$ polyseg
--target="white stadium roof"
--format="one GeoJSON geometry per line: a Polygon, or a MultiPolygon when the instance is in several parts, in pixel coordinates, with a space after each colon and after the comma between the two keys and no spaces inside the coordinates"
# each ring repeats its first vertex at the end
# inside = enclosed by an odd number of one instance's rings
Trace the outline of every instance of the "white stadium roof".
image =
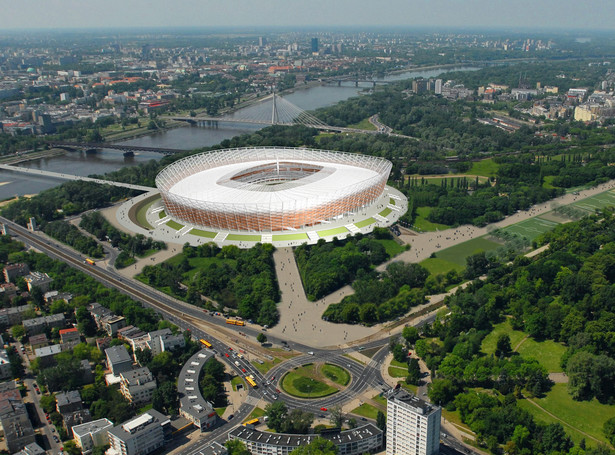
{"type": "Polygon", "coordinates": [[[323,168],[318,172],[296,180],[273,185],[257,183],[244,183],[232,187],[227,184],[231,176],[246,170],[248,164],[250,168],[257,167],[263,165],[276,164],[271,160],[263,160],[225,165],[205,170],[189,176],[178,182],[169,189],[170,193],[196,200],[207,201],[213,203],[227,203],[238,202],[266,207],[279,204],[287,205],[303,200],[306,204],[298,204],[306,209],[314,205],[329,202],[323,199],[323,195],[331,195],[332,201],[337,191],[378,176],[377,171],[344,164],[305,160],[298,161],[285,159],[284,163],[303,164],[317,166],[323,168]]]}

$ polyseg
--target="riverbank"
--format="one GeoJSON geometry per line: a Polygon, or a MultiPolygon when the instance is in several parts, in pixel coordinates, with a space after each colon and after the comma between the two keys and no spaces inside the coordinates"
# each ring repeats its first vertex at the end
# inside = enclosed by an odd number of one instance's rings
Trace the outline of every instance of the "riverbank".
{"type": "Polygon", "coordinates": [[[64,155],[66,151],[62,149],[53,148],[46,150],[42,150],[22,152],[17,155],[13,155],[0,157],[0,164],[14,165],[30,161],[64,155]]]}

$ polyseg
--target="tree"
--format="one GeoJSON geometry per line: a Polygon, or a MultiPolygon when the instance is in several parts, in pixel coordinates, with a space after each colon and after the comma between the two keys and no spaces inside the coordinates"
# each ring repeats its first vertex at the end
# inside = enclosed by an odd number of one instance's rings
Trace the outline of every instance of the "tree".
{"type": "Polygon", "coordinates": [[[377,414],[376,420],[376,424],[379,429],[383,431],[386,431],[386,416],[383,412],[379,410],[377,414]]]}
{"type": "Polygon", "coordinates": [[[410,358],[408,362],[408,375],[406,379],[406,383],[414,385],[418,385],[420,380],[421,374],[419,363],[418,359],[414,358],[410,358]]]}
{"type": "Polygon", "coordinates": [[[281,401],[276,401],[269,404],[265,407],[265,414],[268,418],[268,426],[273,429],[277,432],[281,432],[287,418],[288,413],[288,409],[285,403],[281,401]]]}
{"type": "Polygon", "coordinates": [[[567,366],[567,373],[569,377],[568,390],[574,400],[590,400],[593,396],[592,388],[590,383],[594,357],[592,354],[585,351],[579,351],[572,356],[568,361],[567,366]]]}
{"type": "Polygon", "coordinates": [[[603,425],[603,432],[606,437],[612,445],[615,445],[615,417],[608,419],[603,425]]]}
{"type": "Polygon", "coordinates": [[[73,440],[69,440],[64,443],[64,452],[68,454],[69,455],[81,455],[82,451],[81,450],[76,444],[77,443],[73,440]]]}
{"type": "Polygon", "coordinates": [[[330,440],[319,437],[317,437],[309,444],[305,446],[299,447],[291,452],[291,455],[337,455],[338,449],[336,445],[330,440]]]}
{"type": "Polygon", "coordinates": [[[407,344],[411,346],[415,344],[416,342],[420,337],[419,333],[417,328],[412,326],[408,326],[403,329],[402,333],[402,337],[406,340],[407,344]]]}
{"type": "Polygon", "coordinates": [[[251,455],[251,454],[242,441],[235,439],[229,440],[225,443],[225,447],[226,447],[228,451],[228,455],[251,455]]]}
{"type": "Polygon", "coordinates": [[[314,418],[312,413],[302,411],[302,410],[297,408],[292,410],[289,414],[283,427],[283,432],[286,433],[303,434],[308,433],[314,418]]]}
{"type": "Polygon", "coordinates": [[[457,389],[453,383],[450,379],[434,379],[430,386],[429,385],[428,395],[431,401],[431,402],[444,405],[454,399],[457,389]]]}
{"type": "Polygon", "coordinates": [[[50,413],[54,411],[56,408],[56,401],[55,394],[50,394],[52,395],[42,395],[40,398],[40,404],[43,409],[46,413],[50,413]]]}
{"type": "Polygon", "coordinates": [[[19,340],[21,340],[25,335],[26,334],[25,329],[22,325],[15,325],[11,327],[11,333],[14,339],[19,340]]]}
{"type": "Polygon", "coordinates": [[[259,343],[265,343],[267,341],[267,337],[263,333],[259,333],[256,338],[259,343]]]}
{"type": "Polygon", "coordinates": [[[510,339],[509,335],[505,333],[499,335],[496,344],[496,349],[495,353],[496,357],[507,357],[511,354],[512,350],[510,339]]]}
{"type": "Polygon", "coordinates": [[[333,426],[341,428],[344,420],[344,414],[341,407],[337,406],[330,409],[330,421],[333,426]]]}
{"type": "Polygon", "coordinates": [[[177,387],[174,381],[166,381],[155,390],[152,396],[152,404],[153,408],[165,414],[174,415],[178,414],[179,403],[177,387]]]}
{"type": "Polygon", "coordinates": [[[393,346],[392,350],[394,359],[398,362],[406,362],[407,358],[407,352],[403,345],[397,343],[393,346]]]}

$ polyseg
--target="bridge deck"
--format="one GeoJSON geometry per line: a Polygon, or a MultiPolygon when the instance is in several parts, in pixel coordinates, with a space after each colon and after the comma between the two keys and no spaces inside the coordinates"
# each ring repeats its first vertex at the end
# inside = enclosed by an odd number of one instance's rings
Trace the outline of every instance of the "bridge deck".
{"type": "Polygon", "coordinates": [[[157,190],[155,188],[144,186],[106,180],[67,174],[21,167],[3,164],[0,164],[0,169],[11,171],[44,176],[54,178],[65,180],[82,181],[94,182],[95,183],[104,184],[136,190],[149,192],[157,190]]]}

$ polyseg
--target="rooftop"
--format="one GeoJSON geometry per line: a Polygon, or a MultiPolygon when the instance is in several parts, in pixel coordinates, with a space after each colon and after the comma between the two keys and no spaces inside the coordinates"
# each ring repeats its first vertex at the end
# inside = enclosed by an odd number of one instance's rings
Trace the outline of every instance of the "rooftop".
{"type": "Polygon", "coordinates": [[[57,393],[56,395],[57,407],[64,406],[74,403],[81,403],[82,400],[78,391],[74,389],[73,391],[63,392],[57,393]]]}
{"type": "Polygon", "coordinates": [[[156,410],[150,409],[145,413],[130,420],[109,430],[109,433],[115,436],[121,440],[126,441],[138,437],[140,431],[152,425],[157,425],[162,426],[169,422],[168,418],[156,410]]]}
{"type": "Polygon", "coordinates": [[[87,434],[91,433],[95,433],[99,431],[108,429],[114,425],[109,419],[103,418],[97,420],[74,426],[72,429],[74,434],[81,437],[87,434]]]}
{"type": "Polygon", "coordinates": [[[437,410],[439,408],[431,404],[408,392],[405,389],[401,388],[391,390],[384,395],[389,400],[401,405],[421,415],[427,415],[437,410]]]}
{"type": "Polygon", "coordinates": [[[105,354],[109,360],[112,364],[116,364],[126,362],[132,363],[132,360],[127,350],[124,345],[118,345],[120,346],[115,346],[105,349],[105,354]]]}
{"type": "Polygon", "coordinates": [[[206,418],[213,410],[212,405],[203,398],[199,389],[199,378],[200,372],[205,362],[214,356],[207,351],[202,350],[191,357],[185,364],[180,373],[178,380],[178,392],[180,399],[180,406],[183,411],[198,419],[206,418]]]}
{"type": "Polygon", "coordinates": [[[382,434],[382,431],[372,424],[369,423],[354,429],[343,431],[326,433],[319,435],[314,434],[304,435],[263,432],[244,426],[238,426],[229,432],[229,439],[231,436],[254,442],[279,446],[294,447],[298,447],[306,445],[319,436],[332,441],[337,445],[359,441],[376,435],[382,434]]]}
{"type": "Polygon", "coordinates": [[[39,348],[35,349],[35,356],[38,357],[44,357],[52,355],[55,355],[61,352],[61,345],[53,345],[51,346],[46,346],[39,348]]]}

